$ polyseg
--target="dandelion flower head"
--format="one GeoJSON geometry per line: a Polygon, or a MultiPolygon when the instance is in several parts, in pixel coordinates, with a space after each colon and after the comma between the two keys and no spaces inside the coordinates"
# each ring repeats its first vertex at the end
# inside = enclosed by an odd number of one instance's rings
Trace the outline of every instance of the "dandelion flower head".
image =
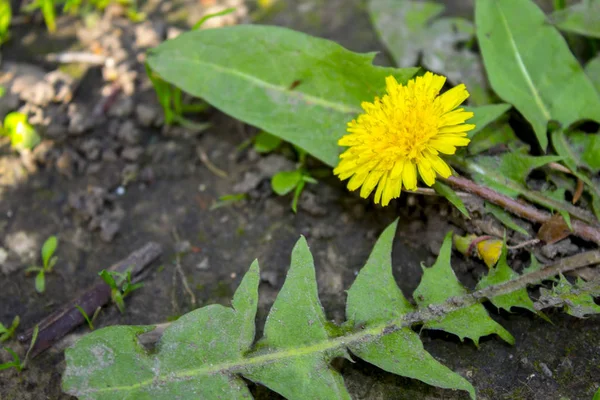
{"type": "Polygon", "coordinates": [[[403,187],[410,192],[417,189],[417,171],[423,182],[429,186],[433,185],[438,174],[447,179],[453,172],[439,154],[454,154],[457,147],[467,145],[470,141],[465,132],[473,129],[476,125],[464,123],[474,114],[457,107],[470,96],[463,83],[440,95],[439,93],[446,81],[445,77],[428,72],[424,75],[411,80],[405,85],[399,84],[393,76],[386,77],[386,94],[381,98],[376,97],[373,103],[363,102],[362,107],[365,111],[358,118],[348,123],[347,134],[339,140],[338,145],[349,147],[340,156],[340,161],[334,172],[342,181],[349,178],[348,189],[353,191],[359,188],[361,197],[366,198],[375,190],[375,202],[386,206],[391,199],[399,197],[403,187]]]}

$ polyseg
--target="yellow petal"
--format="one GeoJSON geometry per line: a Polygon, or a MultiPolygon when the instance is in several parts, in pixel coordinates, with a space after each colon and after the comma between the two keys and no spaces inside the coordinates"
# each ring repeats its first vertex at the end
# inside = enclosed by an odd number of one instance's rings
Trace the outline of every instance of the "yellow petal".
{"type": "Polygon", "coordinates": [[[374,198],[374,202],[377,203],[375,204],[380,203],[382,194],[384,190],[388,180],[388,175],[386,172],[381,178],[377,187],[377,189],[374,198]]]}
{"type": "Polygon", "coordinates": [[[458,125],[450,126],[446,126],[439,128],[439,134],[460,133],[464,133],[468,131],[472,130],[477,126],[473,124],[460,124],[458,125]]]}
{"type": "Polygon", "coordinates": [[[375,188],[380,180],[381,176],[383,175],[384,171],[380,170],[375,170],[370,172],[370,173],[362,185],[360,193],[360,197],[367,198],[375,188]]]}
{"type": "Polygon", "coordinates": [[[441,106],[443,113],[446,113],[454,109],[470,96],[464,84],[460,84],[453,88],[440,95],[437,100],[441,106]]]}
{"type": "Polygon", "coordinates": [[[404,165],[402,175],[403,186],[408,190],[414,191],[417,187],[417,178],[416,167],[410,160],[406,159],[404,165]]]}
{"type": "Polygon", "coordinates": [[[399,181],[395,182],[392,181],[388,179],[386,183],[386,185],[383,191],[382,200],[381,204],[383,205],[381,206],[387,206],[391,200],[391,199],[399,197],[399,191],[397,196],[396,194],[398,192],[396,191],[397,187],[401,185],[399,181]]]}
{"type": "Polygon", "coordinates": [[[425,159],[420,161],[418,165],[418,171],[424,183],[428,185],[428,186],[432,186],[435,182],[435,177],[436,177],[435,173],[426,160],[425,159]]]}
{"type": "Polygon", "coordinates": [[[363,183],[369,174],[370,171],[367,169],[361,169],[356,172],[356,173],[349,181],[347,186],[350,191],[353,191],[359,188],[363,183]]]}
{"type": "Polygon", "coordinates": [[[427,158],[430,162],[432,167],[438,174],[444,178],[447,178],[452,175],[452,172],[449,166],[441,158],[436,155],[432,155],[427,158]]]}

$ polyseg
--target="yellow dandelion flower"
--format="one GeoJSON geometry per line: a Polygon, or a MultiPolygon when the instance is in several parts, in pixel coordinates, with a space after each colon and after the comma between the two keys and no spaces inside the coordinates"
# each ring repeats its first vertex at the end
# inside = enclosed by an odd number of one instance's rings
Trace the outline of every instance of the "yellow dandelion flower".
{"type": "Polygon", "coordinates": [[[417,189],[417,171],[424,183],[430,186],[434,184],[437,174],[445,178],[449,177],[452,173],[449,167],[438,154],[454,154],[457,146],[466,146],[469,142],[466,132],[473,129],[475,125],[463,123],[474,115],[458,107],[469,95],[464,84],[459,85],[439,95],[441,89],[446,81],[445,77],[428,72],[424,75],[411,80],[405,85],[400,85],[392,75],[386,78],[386,94],[381,98],[376,97],[373,103],[363,102],[362,107],[365,112],[356,119],[348,123],[347,134],[338,141],[338,145],[349,147],[340,157],[340,161],[334,172],[342,181],[349,178],[348,189],[353,191],[362,186],[360,196],[366,199],[377,186],[374,202],[387,205],[391,199],[399,197],[403,187],[411,191],[417,189]]]}

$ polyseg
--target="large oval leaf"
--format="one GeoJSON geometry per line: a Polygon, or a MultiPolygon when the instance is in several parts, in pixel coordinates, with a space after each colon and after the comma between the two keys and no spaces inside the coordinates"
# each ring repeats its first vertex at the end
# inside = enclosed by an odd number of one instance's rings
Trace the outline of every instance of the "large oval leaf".
{"type": "Polygon", "coordinates": [[[588,119],[600,121],[600,97],[576,59],[570,51],[566,42],[559,32],[552,26],[546,23],[546,15],[530,0],[476,0],[476,16],[477,36],[492,87],[503,100],[512,104],[523,114],[532,125],[542,149],[546,149],[548,143],[547,134],[547,123],[551,120],[556,120],[564,126],[568,126],[579,120],[588,119]]]}
{"type": "Polygon", "coordinates": [[[258,127],[300,147],[329,165],[337,165],[340,148],[336,142],[345,132],[346,124],[361,112],[360,104],[382,94],[385,87],[385,76],[393,75],[401,82],[405,82],[415,74],[416,68],[401,69],[377,67],[371,64],[375,53],[361,54],[353,53],[333,42],[275,26],[243,25],[225,28],[188,32],[162,44],[148,54],[148,63],[161,77],[193,95],[200,97],[231,116],[258,127]]]}

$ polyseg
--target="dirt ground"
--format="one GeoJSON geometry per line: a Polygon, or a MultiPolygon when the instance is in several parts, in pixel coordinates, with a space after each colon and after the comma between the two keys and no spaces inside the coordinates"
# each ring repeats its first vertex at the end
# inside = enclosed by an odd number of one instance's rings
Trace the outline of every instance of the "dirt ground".
{"type": "MultiPolygon", "coordinates": [[[[257,131],[214,110],[198,117],[199,122],[209,121],[213,126],[202,132],[161,126],[162,113],[141,63],[144,51],[198,19],[208,1],[194,2],[178,0],[146,3],[147,21],[136,25],[121,16],[117,7],[96,24],[87,28],[79,18],[60,18],[58,33],[50,39],[41,24],[22,24],[15,27],[12,41],[2,48],[1,83],[12,90],[0,100],[0,117],[19,108],[32,113],[45,139],[31,154],[16,155],[7,141],[0,142],[0,321],[7,325],[15,315],[21,316],[21,332],[98,280],[97,273],[152,240],[164,245],[164,253],[141,289],[127,299],[127,312],[121,315],[114,306],[103,309],[97,322],[98,327],[120,324],[150,324],[168,321],[193,309],[213,303],[227,304],[253,258],[258,258],[261,268],[259,327],[283,282],[291,250],[300,233],[306,236],[314,254],[321,299],[330,319],[342,321],[346,292],[382,230],[398,216],[400,220],[393,253],[395,277],[407,296],[417,287],[421,274],[421,262],[431,266],[446,231],[463,229],[466,223],[448,204],[437,198],[407,195],[383,210],[346,191],[344,185],[330,175],[309,186],[300,199],[297,215],[290,210],[291,198],[273,195],[268,180],[277,171],[294,166],[290,150],[262,156],[249,147],[239,149],[257,131]],[[56,272],[48,276],[46,294],[36,294],[32,276],[26,277],[23,269],[37,261],[42,242],[53,233],[60,239],[56,272]],[[113,67],[63,68],[43,59],[45,54],[73,49],[89,51],[97,46],[116,58],[113,67]],[[210,208],[221,195],[247,192],[246,200],[215,209],[210,208]],[[177,256],[196,301],[184,289],[176,268],[177,256]],[[204,155],[228,176],[216,176],[199,157],[204,155]],[[121,89],[109,105],[102,100],[115,90],[115,80],[121,89]]],[[[514,348],[491,336],[481,341],[480,348],[447,334],[424,331],[421,335],[426,347],[437,359],[473,382],[481,399],[590,399],[600,383],[600,317],[579,320],[555,310],[548,313],[554,325],[525,312],[501,313],[489,308],[491,315],[516,337],[514,348]]],[[[283,25],[337,41],[354,51],[381,51],[363,6],[358,0],[312,1],[282,1],[283,6],[263,18],[265,22],[283,25]]],[[[0,371],[0,399],[69,399],[59,388],[64,364],[63,349],[89,330],[82,326],[55,347],[34,359],[23,373],[0,371]]],[[[436,388],[378,370],[365,362],[342,362],[339,366],[354,399],[465,399],[465,394],[436,388]]],[[[471,288],[486,269],[482,264],[455,256],[452,264],[463,283],[471,288]]],[[[471,1],[448,1],[450,13],[468,16],[472,12],[471,1]]],[[[240,8],[226,23],[248,20],[253,5],[246,12],[242,1],[220,1],[240,8]]],[[[252,386],[256,399],[280,398],[265,388],[252,386]]],[[[560,256],[578,251],[577,246],[569,241],[555,250],[560,256]]],[[[521,266],[527,255],[518,254],[511,265],[521,266]]],[[[376,61],[390,63],[382,52],[376,61]]]]}

